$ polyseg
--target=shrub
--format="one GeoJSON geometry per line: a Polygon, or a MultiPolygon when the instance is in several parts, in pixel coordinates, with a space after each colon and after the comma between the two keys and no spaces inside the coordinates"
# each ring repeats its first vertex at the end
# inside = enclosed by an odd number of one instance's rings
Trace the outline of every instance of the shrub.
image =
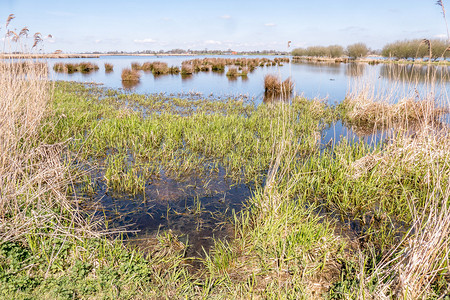
{"type": "Polygon", "coordinates": [[[356,44],[349,45],[347,48],[347,55],[350,57],[355,59],[364,57],[368,55],[369,51],[369,50],[365,44],[363,43],[354,43],[356,44]]]}
{"type": "Polygon", "coordinates": [[[384,46],[381,54],[385,57],[393,57],[398,59],[421,58],[429,57],[430,51],[429,45],[430,45],[432,54],[431,58],[436,59],[440,57],[450,57],[450,53],[445,49],[447,49],[447,45],[446,41],[438,39],[428,40],[418,39],[409,40],[397,41],[393,43],[390,43],[384,46]]]}

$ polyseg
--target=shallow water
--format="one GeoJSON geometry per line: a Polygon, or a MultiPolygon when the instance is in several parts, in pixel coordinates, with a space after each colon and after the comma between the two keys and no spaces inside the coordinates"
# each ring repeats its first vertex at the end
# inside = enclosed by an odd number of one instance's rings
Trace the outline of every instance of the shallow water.
{"type": "MultiPolygon", "coordinates": [[[[284,79],[291,77],[295,85],[295,90],[294,94],[312,98],[328,99],[329,103],[333,104],[341,102],[351,90],[350,86],[364,88],[370,83],[372,87],[381,92],[396,90],[408,93],[415,89],[423,93],[428,92],[431,88],[427,83],[429,78],[436,77],[438,83],[444,82],[444,89],[449,90],[449,67],[435,67],[404,65],[371,65],[363,63],[286,63],[282,66],[258,67],[246,77],[230,78],[223,73],[211,72],[198,72],[190,76],[174,75],[155,76],[150,72],[141,72],[140,82],[134,86],[123,85],[121,78],[121,73],[124,68],[130,68],[133,62],[141,63],[159,61],[166,62],[170,66],[181,66],[182,61],[202,58],[206,56],[102,56],[98,58],[92,58],[48,59],[52,79],[63,80],[100,83],[109,88],[124,88],[137,93],[158,93],[175,94],[192,92],[199,93],[205,96],[233,96],[246,95],[260,103],[264,100],[264,76],[268,74],[274,74],[284,79]],[[53,65],[60,62],[67,63],[77,63],[86,61],[97,64],[101,69],[87,74],[78,73],[68,74],[53,72],[53,65]],[[114,67],[114,71],[109,73],[105,72],[104,63],[111,63],[114,67]]],[[[206,57],[235,58],[248,58],[265,57],[270,59],[279,58],[284,56],[208,56],[206,57]]]]}
{"type": "MultiPolygon", "coordinates": [[[[190,94],[191,96],[221,99],[228,96],[237,97],[244,95],[258,104],[265,101],[263,81],[266,74],[275,74],[284,79],[290,76],[295,84],[295,94],[311,98],[327,98],[330,104],[336,104],[342,101],[350,91],[350,86],[364,89],[365,85],[375,80],[377,84],[371,84],[372,91],[389,94],[394,88],[400,93],[413,91],[420,96],[430,90],[427,79],[431,73],[439,74],[438,87],[436,95],[446,95],[449,87],[447,72],[447,68],[436,68],[390,65],[303,63],[290,63],[283,66],[259,67],[246,78],[239,77],[231,80],[224,73],[200,72],[187,77],[176,75],[155,76],[151,73],[141,72],[142,76],[139,84],[135,86],[123,86],[120,76],[123,68],[130,68],[132,62],[162,61],[167,62],[169,66],[180,66],[182,61],[200,57],[151,57],[106,56],[92,59],[60,59],[50,60],[50,67],[57,62],[75,62],[89,61],[99,65],[100,70],[87,74],[77,73],[69,74],[51,73],[52,79],[101,83],[107,88],[124,89],[138,93],[190,94]],[[104,63],[114,64],[114,71],[110,73],[105,72],[104,63]]],[[[251,187],[241,184],[234,184],[231,180],[227,179],[223,170],[206,176],[197,174],[185,174],[178,178],[162,173],[147,182],[145,191],[142,195],[134,196],[109,190],[100,175],[93,194],[89,195],[85,208],[89,211],[96,211],[97,216],[105,216],[111,226],[125,226],[129,230],[139,232],[135,234],[129,234],[127,242],[145,249],[150,246],[159,232],[172,231],[187,247],[186,256],[201,257],[213,244],[213,238],[227,239],[233,236],[233,229],[230,220],[233,211],[239,212],[251,194],[251,187]]],[[[356,141],[361,140],[368,144],[375,145],[386,137],[378,132],[362,133],[355,129],[348,128],[339,120],[323,132],[321,142],[322,148],[331,147],[343,137],[356,141]]]]}
{"type": "Polygon", "coordinates": [[[111,227],[122,227],[131,232],[137,232],[128,234],[128,242],[145,249],[149,239],[154,239],[158,233],[169,230],[179,237],[180,241],[189,245],[186,254],[189,258],[201,256],[213,245],[213,238],[226,240],[233,235],[230,219],[234,212],[239,212],[245,202],[251,195],[251,188],[243,184],[236,184],[230,179],[226,177],[224,169],[220,169],[209,176],[190,174],[177,178],[162,173],[148,181],[146,185],[145,193],[135,196],[125,193],[116,192],[108,189],[100,174],[96,175],[98,179],[94,194],[86,195],[85,210],[105,218],[111,227]]]}

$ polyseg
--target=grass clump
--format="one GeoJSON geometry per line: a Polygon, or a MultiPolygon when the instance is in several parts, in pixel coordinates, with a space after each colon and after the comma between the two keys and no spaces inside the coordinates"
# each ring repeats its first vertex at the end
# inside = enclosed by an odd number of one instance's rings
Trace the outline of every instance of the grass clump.
{"type": "Polygon", "coordinates": [[[93,71],[97,71],[99,69],[98,65],[90,62],[83,62],[75,64],[69,63],[55,63],[53,67],[53,68],[55,72],[64,73],[69,73],[69,74],[77,72],[85,73],[89,73],[93,71]]]}
{"type": "Polygon", "coordinates": [[[114,66],[113,65],[109,63],[105,63],[104,66],[106,74],[107,73],[109,73],[113,72],[114,68],[114,66]]]}
{"type": "Polygon", "coordinates": [[[269,74],[265,76],[264,80],[264,84],[265,92],[268,93],[276,95],[280,95],[286,97],[290,95],[293,91],[293,83],[291,79],[289,78],[282,82],[281,81],[278,77],[274,75],[269,74]]]}
{"type": "Polygon", "coordinates": [[[184,75],[190,75],[194,73],[195,71],[194,66],[192,64],[185,62],[183,62],[181,68],[181,74],[184,75]]]}
{"type": "Polygon", "coordinates": [[[138,71],[132,69],[128,69],[126,68],[124,69],[123,69],[121,77],[123,82],[124,81],[135,82],[139,82],[140,78],[140,75],[138,71]]]}

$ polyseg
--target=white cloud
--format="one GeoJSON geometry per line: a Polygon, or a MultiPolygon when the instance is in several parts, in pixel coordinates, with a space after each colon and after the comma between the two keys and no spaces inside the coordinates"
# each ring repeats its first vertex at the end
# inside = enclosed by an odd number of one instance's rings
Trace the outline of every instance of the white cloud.
{"type": "Polygon", "coordinates": [[[55,43],[55,39],[51,36],[47,35],[48,36],[44,36],[43,39],[45,42],[46,43],[55,43]]]}
{"type": "Polygon", "coordinates": [[[229,15],[224,15],[222,16],[221,17],[221,18],[226,20],[231,19],[231,16],[229,15]]]}
{"type": "Polygon", "coordinates": [[[268,27],[273,27],[277,25],[274,23],[265,23],[267,24],[263,24],[268,27]]]}
{"type": "Polygon", "coordinates": [[[138,44],[149,44],[154,43],[157,41],[155,40],[150,38],[146,38],[144,39],[135,39],[134,42],[138,44]]]}
{"type": "Polygon", "coordinates": [[[209,40],[208,40],[204,42],[205,44],[212,45],[221,45],[222,43],[221,41],[209,40]]]}
{"type": "Polygon", "coordinates": [[[447,39],[448,38],[446,34],[437,34],[439,35],[435,35],[434,37],[440,39],[447,39]]]}

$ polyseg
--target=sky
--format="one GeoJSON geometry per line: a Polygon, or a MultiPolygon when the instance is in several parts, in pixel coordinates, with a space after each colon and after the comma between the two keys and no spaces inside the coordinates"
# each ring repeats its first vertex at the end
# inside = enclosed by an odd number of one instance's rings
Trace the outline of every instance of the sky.
{"type": "MultiPolygon", "coordinates": [[[[31,35],[39,31],[44,38],[38,50],[44,52],[51,52],[61,49],[64,53],[118,51],[168,50],[176,48],[198,50],[231,50],[238,51],[273,50],[287,51],[300,47],[337,44],[345,47],[353,43],[362,42],[372,49],[381,49],[385,44],[399,40],[419,38],[447,38],[447,31],[441,8],[434,0],[381,0],[377,1],[351,0],[292,1],[199,0],[116,0],[0,0],[0,32],[5,41],[5,23],[10,13],[16,15],[7,29],[19,31],[27,25],[31,35]],[[288,49],[288,41],[292,42],[288,49]]],[[[31,46],[34,42],[30,39],[22,40],[22,44],[31,46]]],[[[447,5],[450,13],[450,1],[443,0],[444,6],[447,5]]]]}

